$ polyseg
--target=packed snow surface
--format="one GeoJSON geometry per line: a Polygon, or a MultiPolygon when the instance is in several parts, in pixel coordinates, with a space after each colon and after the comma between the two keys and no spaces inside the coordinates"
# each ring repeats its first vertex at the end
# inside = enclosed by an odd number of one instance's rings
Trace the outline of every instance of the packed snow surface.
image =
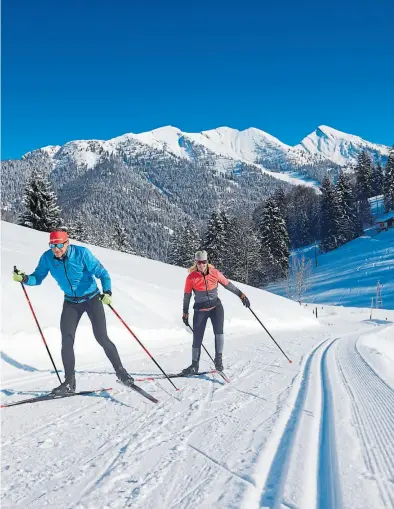
{"type": "MultiPolygon", "coordinates": [[[[250,300],[253,309],[293,361],[290,365],[255,319],[235,296],[221,287],[220,294],[225,310],[225,370],[232,381],[228,385],[217,375],[173,380],[180,389],[177,393],[166,380],[138,383],[160,401],[156,405],[116,383],[112,367],[93,337],[88,317],[83,316],[76,334],[77,389],[114,388],[98,395],[82,396],[2,409],[2,509],[116,509],[125,508],[154,509],[209,508],[386,509],[394,507],[394,398],[393,371],[394,311],[378,310],[371,321],[368,309],[319,306],[319,319],[314,318],[314,306],[303,306],[273,294],[239,284],[250,300]]],[[[185,269],[92,246],[92,250],[109,270],[113,281],[113,306],[167,372],[178,372],[190,363],[192,338],[181,321],[185,269]]],[[[2,222],[2,404],[41,394],[58,384],[19,283],[12,282],[13,265],[31,273],[48,242],[49,235],[2,222]]],[[[57,367],[61,369],[59,320],[63,297],[50,275],[40,287],[26,287],[57,367]]],[[[106,308],[109,335],[117,345],[125,366],[136,379],[160,372],[112,312],[106,308]]],[[[214,354],[213,333],[209,324],[204,345],[214,354]]],[[[210,368],[211,363],[203,351],[200,369],[210,368]]]]}

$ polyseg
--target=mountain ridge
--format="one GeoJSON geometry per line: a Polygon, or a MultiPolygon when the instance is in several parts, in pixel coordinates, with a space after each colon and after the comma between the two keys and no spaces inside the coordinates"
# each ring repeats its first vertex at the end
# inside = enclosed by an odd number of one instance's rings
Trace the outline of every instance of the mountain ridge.
{"type": "Polygon", "coordinates": [[[131,243],[137,251],[157,259],[166,259],[170,233],[190,218],[200,229],[214,209],[223,209],[231,215],[251,214],[258,205],[280,187],[288,190],[295,185],[309,186],[317,190],[326,174],[336,178],[342,167],[326,155],[341,153],[346,159],[346,169],[352,168],[358,153],[365,147],[375,159],[384,160],[389,149],[359,139],[323,125],[311,134],[306,148],[298,144],[293,148],[267,133],[256,128],[249,128],[242,131],[228,127],[221,127],[197,133],[186,133],[173,126],[165,126],[145,133],[127,133],[109,140],[73,140],[61,146],[51,145],[26,153],[21,159],[5,161],[2,165],[2,210],[8,220],[16,221],[23,208],[22,199],[25,183],[33,168],[41,168],[51,179],[66,221],[80,220],[101,237],[104,245],[116,222],[121,222],[129,233],[131,243]]]}
{"type": "MultiPolygon", "coordinates": [[[[202,147],[216,155],[246,162],[250,164],[259,164],[260,157],[288,156],[295,165],[303,165],[306,161],[311,163],[325,160],[342,166],[351,163],[355,163],[357,155],[363,148],[371,152],[374,159],[387,157],[389,147],[367,141],[358,136],[346,133],[325,125],[320,125],[311,133],[302,139],[300,143],[293,146],[288,145],[266,132],[254,127],[240,130],[224,126],[197,133],[186,132],[174,126],[166,125],[149,131],[138,133],[129,132],[108,140],[91,139],[81,140],[73,140],[61,146],[50,146],[39,148],[24,154],[22,158],[28,157],[38,151],[44,151],[51,157],[59,159],[59,152],[75,147],[77,151],[104,151],[111,153],[118,151],[126,144],[135,145],[139,143],[153,149],[166,151],[177,157],[189,159],[192,157],[187,146],[182,140],[190,142],[202,147]]],[[[86,156],[85,163],[89,166],[95,163],[86,156]]]]}

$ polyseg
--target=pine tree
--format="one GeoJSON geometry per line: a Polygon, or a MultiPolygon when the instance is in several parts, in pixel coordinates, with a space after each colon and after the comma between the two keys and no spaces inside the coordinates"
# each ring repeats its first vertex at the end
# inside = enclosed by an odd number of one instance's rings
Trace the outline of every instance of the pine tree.
{"type": "Polygon", "coordinates": [[[282,217],[286,219],[287,213],[287,201],[288,201],[284,190],[283,187],[279,187],[275,192],[274,194],[274,198],[279,209],[281,216],[282,217]]]}
{"type": "Polygon", "coordinates": [[[303,209],[298,210],[295,220],[295,225],[297,232],[297,241],[298,245],[303,246],[308,245],[311,241],[311,233],[310,228],[311,224],[308,217],[306,208],[301,208],[303,209]]]}
{"type": "Polygon", "coordinates": [[[245,217],[238,217],[232,219],[230,223],[230,232],[228,241],[227,258],[228,263],[225,275],[230,278],[237,281],[252,285],[257,285],[259,281],[261,249],[261,244],[257,233],[251,220],[245,217]]]}
{"type": "Polygon", "coordinates": [[[204,248],[207,252],[209,261],[217,268],[220,270],[224,270],[226,256],[226,252],[228,241],[227,237],[228,233],[228,219],[224,212],[218,213],[214,211],[211,215],[211,217],[208,222],[207,228],[204,241],[204,248]]]}
{"type": "Polygon", "coordinates": [[[372,180],[372,196],[375,196],[380,195],[383,193],[384,185],[384,172],[382,166],[380,162],[379,162],[373,167],[372,180]]]}
{"type": "Polygon", "coordinates": [[[77,241],[89,243],[89,238],[86,227],[82,219],[78,218],[77,219],[69,220],[67,222],[68,228],[69,237],[77,241]]]}
{"type": "Polygon", "coordinates": [[[194,253],[201,248],[201,239],[198,231],[193,221],[188,220],[185,226],[177,230],[172,236],[169,247],[168,259],[169,263],[186,268],[190,267],[194,262],[194,253]]]}
{"type": "Polygon", "coordinates": [[[373,175],[374,169],[372,160],[368,153],[364,149],[358,156],[357,164],[355,170],[357,182],[358,196],[358,200],[365,200],[373,196],[373,175]]]}
{"type": "Polygon", "coordinates": [[[357,206],[352,187],[350,177],[342,171],[339,176],[336,188],[338,196],[340,216],[339,222],[340,232],[340,237],[343,243],[352,240],[361,234],[357,213],[357,206]]]}
{"type": "Polygon", "coordinates": [[[384,200],[385,212],[394,211],[394,146],[390,151],[385,167],[384,184],[384,200]]]}
{"type": "Polygon", "coordinates": [[[114,229],[113,240],[113,248],[119,251],[130,254],[135,254],[135,251],[133,250],[129,241],[129,236],[126,230],[122,224],[118,221],[115,225],[114,229]]]}
{"type": "Polygon", "coordinates": [[[339,196],[334,186],[328,177],[325,177],[322,184],[321,189],[322,196],[321,197],[321,247],[323,251],[329,251],[336,248],[343,243],[343,238],[341,238],[341,214],[339,196]]]}
{"type": "Polygon", "coordinates": [[[287,276],[288,271],[289,259],[289,238],[284,218],[282,216],[274,198],[269,198],[265,204],[262,215],[259,221],[259,226],[261,245],[261,259],[262,283],[264,284],[287,276]]]}
{"type": "Polygon", "coordinates": [[[52,191],[52,187],[48,178],[44,173],[34,168],[27,182],[23,198],[23,203],[27,211],[20,215],[19,224],[40,231],[49,232],[54,229],[58,228],[62,225],[61,212],[57,202],[56,194],[52,191]]]}

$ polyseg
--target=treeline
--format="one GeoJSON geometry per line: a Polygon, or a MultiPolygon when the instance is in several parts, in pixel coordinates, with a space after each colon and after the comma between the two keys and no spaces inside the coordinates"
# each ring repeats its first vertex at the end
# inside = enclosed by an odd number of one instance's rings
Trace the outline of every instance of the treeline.
{"type": "Polygon", "coordinates": [[[208,251],[210,261],[230,278],[255,286],[262,286],[288,276],[290,249],[298,248],[319,241],[321,250],[325,253],[363,234],[364,228],[373,222],[369,200],[373,196],[383,194],[385,212],[394,211],[394,150],[391,149],[385,168],[379,164],[375,165],[366,152],[361,152],[354,172],[341,171],[335,183],[327,177],[323,181],[319,195],[311,188],[297,186],[286,192],[282,189],[278,189],[255,209],[251,217],[247,215],[233,217],[229,216],[224,209],[213,212],[205,230],[199,231],[194,222],[190,221],[174,233],[170,246],[169,262],[179,266],[188,267],[193,263],[193,253],[202,247],[208,251]]]}
{"type": "MultiPolygon", "coordinates": [[[[205,228],[201,228],[201,223],[187,218],[181,226],[174,225],[175,231],[166,235],[171,240],[160,247],[165,261],[188,268],[193,262],[193,253],[202,247],[208,251],[210,262],[232,279],[256,286],[263,286],[271,282],[282,279],[288,275],[290,250],[320,241],[320,248],[324,252],[334,249],[362,234],[365,226],[372,223],[372,219],[369,198],[383,193],[385,212],[394,211],[394,150],[391,150],[385,168],[374,164],[366,152],[361,152],[354,172],[342,171],[335,182],[326,177],[323,182],[319,194],[312,189],[304,186],[277,188],[268,198],[264,198],[251,214],[247,207],[237,215],[227,212],[223,202],[220,209],[213,211],[205,228]]],[[[23,201],[24,209],[19,218],[19,224],[42,231],[47,231],[62,226],[68,227],[71,237],[77,240],[130,253],[147,256],[143,249],[135,247],[131,241],[132,233],[126,229],[121,216],[112,216],[107,222],[99,221],[93,230],[85,217],[68,215],[66,222],[63,217],[50,181],[45,171],[35,169],[31,174],[25,188],[23,201]]],[[[101,217],[106,217],[107,210],[104,199],[101,208],[101,217]]]]}

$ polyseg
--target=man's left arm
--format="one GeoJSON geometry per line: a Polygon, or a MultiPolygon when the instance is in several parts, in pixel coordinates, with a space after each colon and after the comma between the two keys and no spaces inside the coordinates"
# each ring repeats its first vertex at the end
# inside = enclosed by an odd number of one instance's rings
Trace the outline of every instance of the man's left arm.
{"type": "Polygon", "coordinates": [[[111,293],[111,281],[110,276],[108,272],[98,259],[94,256],[90,250],[86,248],[85,253],[84,260],[86,268],[92,274],[101,281],[102,287],[104,293],[111,293]]]}

